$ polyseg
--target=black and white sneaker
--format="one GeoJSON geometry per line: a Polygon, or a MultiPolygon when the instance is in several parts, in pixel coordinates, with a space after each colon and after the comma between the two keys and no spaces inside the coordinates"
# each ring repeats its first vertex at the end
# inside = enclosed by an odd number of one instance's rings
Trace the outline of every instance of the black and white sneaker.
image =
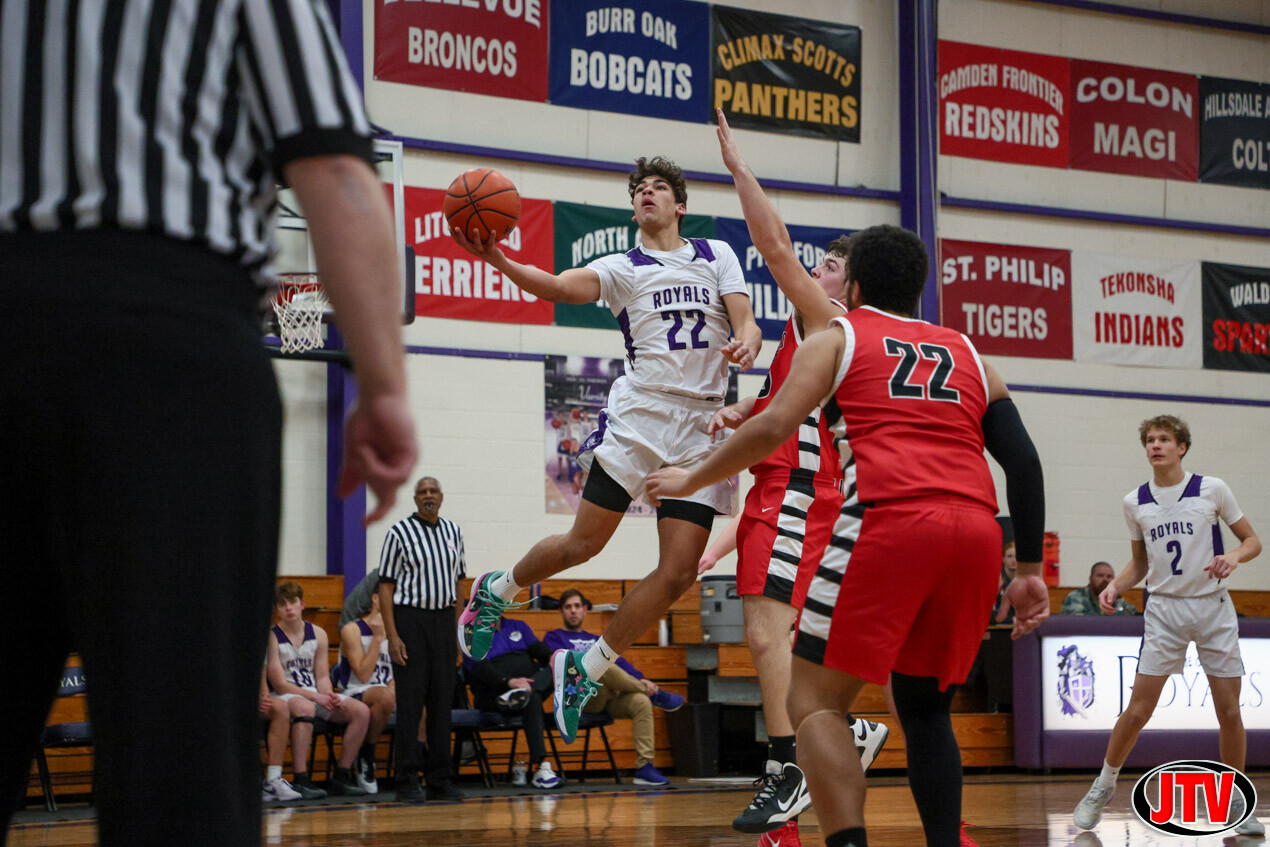
{"type": "Polygon", "coordinates": [[[857,718],[852,725],[853,739],[863,770],[867,771],[885,744],[889,736],[889,728],[882,723],[857,718]]]}
{"type": "Polygon", "coordinates": [[[779,828],[811,806],[811,797],[802,771],[796,764],[783,764],[769,759],[766,765],[766,773],[754,783],[758,789],[751,803],[733,822],[733,828],[740,832],[751,834],[762,834],[779,828]]]}

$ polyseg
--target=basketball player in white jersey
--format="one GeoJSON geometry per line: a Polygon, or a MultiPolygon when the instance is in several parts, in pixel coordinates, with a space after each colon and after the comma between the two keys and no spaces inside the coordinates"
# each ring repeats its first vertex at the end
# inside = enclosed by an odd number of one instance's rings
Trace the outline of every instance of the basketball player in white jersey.
{"type": "Polygon", "coordinates": [[[395,686],[390,655],[379,603],[379,597],[378,593],[372,595],[372,608],[365,616],[344,625],[340,630],[341,642],[339,660],[334,676],[337,692],[360,701],[370,709],[370,717],[368,727],[355,768],[358,785],[368,794],[377,794],[378,788],[375,772],[375,749],[381,735],[396,707],[395,686]]]}
{"type": "MultiPolygon", "coordinates": [[[[459,621],[459,642],[464,654],[480,661],[488,651],[496,622],[521,589],[598,555],[615,531],[630,503],[643,494],[645,477],[661,467],[692,467],[714,448],[708,430],[710,419],[723,405],[730,361],[745,370],[752,366],[762,341],[738,261],[730,245],[715,239],[684,239],[680,235],[688,194],[681,170],[666,158],[638,159],[627,183],[640,242],[630,252],[611,255],[557,275],[510,261],[498,247],[454,233],[457,242],[522,288],[544,300],[580,304],[603,299],[616,318],[625,341],[625,376],[615,381],[596,429],[583,443],[579,462],[590,471],[573,527],[567,533],[542,540],[509,571],[488,573],[474,582],[471,597],[459,621]]],[[[662,502],[657,517],[661,553],[658,567],[627,594],[607,630],[585,654],[560,650],[553,657],[555,719],[565,741],[573,741],[582,707],[595,692],[598,680],[637,636],[648,629],[695,580],[697,563],[707,543],[714,516],[731,510],[732,488],[726,481],[683,498],[662,502]]]]}
{"type": "MultiPolygon", "coordinates": [[[[1094,827],[1115,790],[1115,780],[1145,724],[1149,721],[1169,676],[1182,671],[1188,646],[1193,640],[1210,686],[1219,726],[1221,762],[1242,771],[1245,767],[1246,739],[1239,706],[1243,665],[1239,649],[1237,616],[1226,587],[1226,580],[1240,564],[1258,556],[1262,546],[1226,483],[1218,478],[1184,472],[1182,462],[1192,443],[1187,423],[1169,414],[1148,419],[1141,424],[1138,432],[1154,477],[1125,496],[1123,509],[1131,540],[1132,560],[1099,596],[1102,613],[1112,615],[1118,595],[1146,577],[1149,599],[1144,608],[1145,629],[1131,699],[1112,731],[1102,772],[1073,813],[1076,825],[1086,830],[1094,827]],[[1219,520],[1226,523],[1241,544],[1234,551],[1224,553],[1219,520]]],[[[1234,830],[1240,835],[1264,835],[1265,828],[1252,814],[1234,830]]],[[[1233,792],[1229,821],[1242,818],[1246,809],[1239,792],[1233,792]]]]}

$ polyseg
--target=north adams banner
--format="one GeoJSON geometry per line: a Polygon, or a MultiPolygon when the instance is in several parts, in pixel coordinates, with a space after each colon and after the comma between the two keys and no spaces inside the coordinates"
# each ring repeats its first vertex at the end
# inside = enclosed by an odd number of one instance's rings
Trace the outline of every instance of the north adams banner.
{"type": "Polygon", "coordinates": [[[1199,83],[1201,109],[1199,177],[1200,182],[1268,189],[1270,185],[1270,85],[1211,77],[1201,77],[1199,83]]]}
{"type": "Polygon", "coordinates": [[[853,26],[711,5],[712,25],[712,109],[721,107],[732,127],[775,131],[859,143],[860,137],[861,89],[861,29],[853,26]]]}
{"type": "Polygon", "coordinates": [[[1257,268],[1205,262],[1202,266],[1203,286],[1203,366],[1214,369],[1270,372],[1270,268],[1257,268]]]}

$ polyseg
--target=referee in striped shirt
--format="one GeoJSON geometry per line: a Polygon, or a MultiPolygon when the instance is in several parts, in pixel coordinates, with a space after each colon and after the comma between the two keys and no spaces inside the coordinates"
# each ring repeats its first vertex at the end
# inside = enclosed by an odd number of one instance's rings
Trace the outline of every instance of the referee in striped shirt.
{"type": "Polygon", "coordinates": [[[396,682],[398,729],[394,736],[399,801],[419,802],[426,798],[418,780],[420,767],[416,741],[422,711],[426,708],[427,759],[423,766],[427,800],[460,800],[463,796],[452,780],[450,748],[450,715],[455,691],[458,653],[456,619],[457,581],[467,574],[463,536],[459,525],[438,516],[444,496],[437,478],[425,476],[418,480],[413,493],[417,512],[391,526],[380,555],[379,597],[396,682]]]}
{"type": "Polygon", "coordinates": [[[1,0],[0,5],[0,433],[0,545],[10,566],[0,571],[0,595],[41,622],[40,633],[4,659],[11,690],[0,700],[0,840],[26,789],[30,764],[69,649],[83,654],[93,726],[100,842],[105,845],[254,845],[261,840],[261,792],[257,700],[277,557],[280,498],[281,409],[274,374],[261,340],[262,305],[271,288],[277,184],[290,184],[308,217],[317,263],[357,370],[359,401],[347,418],[346,461],[336,489],[345,496],[365,481],[380,498],[370,520],[387,514],[417,455],[406,395],[398,302],[401,282],[389,208],[370,160],[369,124],[323,0],[1,0]]]}

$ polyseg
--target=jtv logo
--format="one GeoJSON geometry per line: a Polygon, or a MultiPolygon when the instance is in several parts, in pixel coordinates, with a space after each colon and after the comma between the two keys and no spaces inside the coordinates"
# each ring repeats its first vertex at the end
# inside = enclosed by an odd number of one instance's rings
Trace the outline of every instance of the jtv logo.
{"type": "Polygon", "coordinates": [[[1163,834],[1182,836],[1218,834],[1235,828],[1253,812],[1256,802],[1256,792],[1250,780],[1242,772],[1218,762],[1203,760],[1183,760],[1164,764],[1143,775],[1134,786],[1132,803],[1135,814],[1149,827],[1163,834]]]}

